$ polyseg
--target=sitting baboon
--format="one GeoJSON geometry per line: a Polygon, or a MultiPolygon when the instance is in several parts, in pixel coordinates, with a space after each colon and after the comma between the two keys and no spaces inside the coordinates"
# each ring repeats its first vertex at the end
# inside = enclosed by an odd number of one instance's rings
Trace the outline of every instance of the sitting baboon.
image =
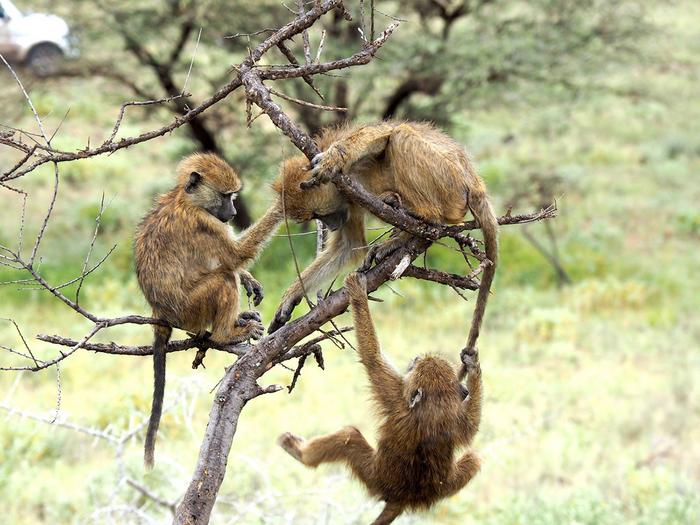
{"type": "Polygon", "coordinates": [[[256,305],[263,297],[259,283],[244,269],[260,252],[283,218],[280,202],[276,202],[261,219],[237,238],[228,223],[236,214],[234,202],[242,185],[237,174],[225,161],[213,154],[194,154],[184,159],[178,166],[178,184],[170,191],[159,197],[154,206],[139,225],[135,240],[135,261],[137,277],[142,290],[153,311],[153,316],[167,322],[169,326],[154,325],[155,339],[153,350],[154,362],[154,395],[145,448],[145,466],[152,467],[156,434],[161,414],[165,382],[166,348],[174,326],[203,336],[210,327],[212,341],[219,343],[236,343],[261,337],[264,330],[258,312],[239,312],[239,285],[242,281],[249,293],[254,293],[256,305]]]}

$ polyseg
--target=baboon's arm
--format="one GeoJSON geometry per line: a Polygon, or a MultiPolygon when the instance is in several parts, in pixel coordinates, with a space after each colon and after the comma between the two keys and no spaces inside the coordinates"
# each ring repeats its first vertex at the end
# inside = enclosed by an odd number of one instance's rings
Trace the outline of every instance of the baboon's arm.
{"type": "Polygon", "coordinates": [[[283,219],[282,206],[277,200],[260,219],[242,233],[237,239],[222,232],[220,241],[222,260],[227,261],[227,265],[233,269],[238,269],[245,266],[257,257],[269,240],[279,224],[283,219]]]}
{"type": "Polygon", "coordinates": [[[290,318],[295,306],[300,302],[306,292],[310,297],[314,297],[321,285],[334,277],[347,265],[352,262],[359,262],[367,252],[364,230],[364,219],[362,210],[354,206],[350,206],[348,222],[339,230],[330,232],[327,246],[311,264],[301,272],[300,276],[289,287],[284,294],[282,301],[270,326],[269,330],[270,334],[283,326],[290,318]]]}
{"type": "Polygon", "coordinates": [[[403,399],[403,379],[385,359],[382,354],[370,312],[365,287],[360,283],[358,274],[352,274],[346,281],[346,288],[350,297],[350,304],[352,312],[360,359],[367,371],[374,397],[382,408],[393,412],[393,407],[401,404],[403,399]]]}
{"type": "Polygon", "coordinates": [[[467,381],[467,388],[469,392],[469,397],[462,403],[462,411],[459,417],[459,423],[460,431],[458,435],[458,440],[460,445],[466,445],[470,444],[477,432],[481,421],[482,403],[482,376],[480,366],[477,360],[475,367],[469,369],[467,381]]]}
{"type": "Polygon", "coordinates": [[[361,127],[346,137],[331,144],[328,149],[315,157],[312,161],[312,173],[322,177],[327,176],[334,171],[339,169],[345,173],[349,172],[354,164],[367,157],[377,157],[384,151],[395,126],[385,123],[361,127]]]}

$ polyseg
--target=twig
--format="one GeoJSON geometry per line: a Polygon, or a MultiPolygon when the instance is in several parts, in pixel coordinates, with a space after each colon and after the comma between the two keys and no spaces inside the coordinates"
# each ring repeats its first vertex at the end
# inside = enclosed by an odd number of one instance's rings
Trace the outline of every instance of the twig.
{"type": "Polygon", "coordinates": [[[156,495],[152,492],[142,485],[138,483],[131,478],[126,478],[126,483],[133,488],[138,492],[144,496],[151,500],[157,504],[167,509],[174,515],[176,508],[176,502],[170,502],[156,495]]]}
{"type": "Polygon", "coordinates": [[[34,116],[40,130],[41,135],[50,147],[50,140],[47,135],[44,128],[42,121],[37,111],[21,81],[18,76],[14,70],[10,65],[2,54],[0,54],[0,59],[4,64],[11,74],[20,88],[22,92],[24,97],[28,104],[34,116]]]}
{"type": "Polygon", "coordinates": [[[314,104],[310,102],[295,98],[280,92],[271,88],[268,89],[270,93],[283,99],[300,105],[322,110],[343,113],[347,112],[349,108],[335,106],[314,104]]]}
{"type": "Polygon", "coordinates": [[[80,293],[86,274],[87,268],[99,230],[102,216],[104,211],[104,193],[103,191],[101,198],[100,206],[98,214],[95,220],[95,228],[84,262],[75,296],[75,303],[79,304],[80,293]]]}
{"type": "Polygon", "coordinates": [[[464,276],[456,274],[450,274],[437,270],[420,267],[413,265],[409,265],[403,273],[401,277],[411,277],[417,279],[426,280],[461,289],[470,290],[477,290],[479,287],[479,283],[473,279],[473,276],[464,276]]]}
{"type": "Polygon", "coordinates": [[[190,63],[188,69],[187,75],[185,80],[183,86],[181,93],[182,96],[190,96],[186,95],[187,89],[194,61],[196,56],[200,41],[202,33],[202,28],[200,27],[197,39],[190,63]]]}
{"type": "MultiPolygon", "coordinates": [[[[127,346],[119,345],[113,343],[86,343],[81,347],[86,350],[101,353],[116,355],[141,356],[147,356],[152,355],[153,349],[151,345],[135,346],[127,346]]],[[[166,348],[167,353],[182,351],[197,347],[203,343],[200,338],[193,337],[187,339],[169,342],[166,348]]],[[[250,344],[224,345],[216,344],[207,339],[206,346],[210,348],[239,356],[244,355],[250,348],[250,344]]],[[[79,343],[75,340],[56,335],[47,335],[39,334],[36,338],[42,341],[58,345],[71,347],[79,343]]]]}
{"type": "Polygon", "coordinates": [[[50,423],[51,424],[55,423],[58,418],[60,413],[62,397],[61,376],[60,367],[60,363],[55,363],[56,373],[56,390],[57,388],[56,405],[54,415],[50,423]]]}
{"type": "MultiPolygon", "coordinates": [[[[284,42],[278,43],[278,48],[281,52],[293,66],[301,66],[290,49],[286,45],[284,42]]],[[[322,94],[316,87],[311,76],[309,75],[305,75],[301,77],[307,85],[309,85],[316,94],[323,100],[324,98],[322,94]]]]}
{"type": "MultiPolygon", "coordinates": [[[[121,105],[119,114],[114,126],[111,134],[105,142],[105,144],[113,144],[125,114],[126,108],[130,106],[146,106],[171,102],[180,98],[185,98],[191,96],[191,94],[185,92],[184,87],[183,90],[180,94],[159,99],[142,101],[132,101],[126,102],[121,105]]],[[[126,139],[122,139],[121,143],[126,139]]]]}
{"type": "Polygon", "coordinates": [[[69,357],[82,347],[98,332],[105,327],[101,324],[96,324],[87,335],[70,347],[70,349],[66,352],[59,351],[59,357],[48,361],[43,361],[38,365],[31,367],[26,366],[20,367],[0,367],[0,371],[15,371],[26,370],[34,372],[37,372],[58,364],[61,361],[69,357]]]}
{"type": "Polygon", "coordinates": [[[290,384],[287,388],[289,393],[291,393],[295,387],[298,379],[300,377],[302,369],[308,356],[308,355],[304,354],[299,358],[297,367],[293,375],[292,380],[290,384]]]}
{"type": "Polygon", "coordinates": [[[49,418],[19,410],[4,404],[0,404],[0,410],[3,410],[10,414],[29,419],[64,428],[75,431],[113,443],[117,443],[118,441],[114,436],[106,432],[94,428],[84,427],[71,423],[59,420],[53,421],[49,418]]]}
{"type": "Polygon", "coordinates": [[[23,344],[29,355],[34,362],[35,366],[40,366],[39,363],[34,355],[31,350],[22,332],[14,319],[6,318],[0,318],[0,320],[8,321],[8,322],[12,323],[23,344]]]}
{"type": "Polygon", "coordinates": [[[265,33],[273,33],[277,31],[277,29],[269,28],[265,28],[251,33],[244,33],[240,32],[233,35],[229,35],[224,37],[226,39],[234,39],[242,37],[246,37],[255,36],[265,33]]]}

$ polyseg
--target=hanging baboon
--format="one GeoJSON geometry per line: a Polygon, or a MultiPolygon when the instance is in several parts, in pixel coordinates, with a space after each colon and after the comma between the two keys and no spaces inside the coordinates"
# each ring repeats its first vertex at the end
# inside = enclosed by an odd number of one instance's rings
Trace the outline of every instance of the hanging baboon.
{"type": "Polygon", "coordinates": [[[468,450],[455,463],[455,451],[460,447],[469,446],[478,430],[481,417],[482,389],[481,372],[477,353],[463,353],[463,365],[467,372],[467,389],[460,383],[457,372],[449,362],[437,356],[416,357],[406,376],[401,376],[386,361],[381,353],[368,306],[365,277],[357,272],[346,277],[345,284],[352,312],[360,359],[368,374],[374,401],[382,419],[376,451],[371,447],[357,428],[348,427],[329,435],[306,440],[289,433],[281,435],[278,442],[289,454],[307,466],[314,467],[327,462],[343,462],[366,487],[370,494],[386,502],[386,506],[373,525],[384,525],[390,523],[405,510],[425,510],[442,498],[453,495],[466,485],[480,468],[480,462],[473,450],[468,450]]]}

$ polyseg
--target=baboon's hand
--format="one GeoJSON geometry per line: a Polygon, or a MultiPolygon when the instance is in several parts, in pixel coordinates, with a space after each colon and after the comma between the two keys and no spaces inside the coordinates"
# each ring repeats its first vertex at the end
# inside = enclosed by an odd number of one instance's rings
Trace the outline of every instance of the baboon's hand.
{"type": "Polygon", "coordinates": [[[398,208],[402,207],[402,201],[401,197],[397,192],[387,191],[380,195],[382,201],[388,205],[394,208],[398,208]]]}
{"type": "Polygon", "coordinates": [[[325,183],[330,181],[333,175],[341,171],[345,163],[346,155],[345,149],[339,143],[333,143],[327,150],[316,155],[311,162],[311,172],[313,177],[320,182],[325,183]]]}
{"type": "Polygon", "coordinates": [[[345,278],[344,284],[351,298],[366,298],[367,294],[367,288],[366,277],[364,274],[357,272],[353,272],[345,278]]]}
{"type": "Polygon", "coordinates": [[[272,322],[270,324],[268,328],[268,333],[272,334],[287,323],[291,318],[294,308],[298,305],[301,300],[301,296],[297,298],[292,298],[284,300],[279,307],[272,322]]]}
{"type": "Polygon", "coordinates": [[[253,305],[258,306],[262,301],[264,297],[264,292],[261,283],[251,276],[243,274],[241,274],[241,281],[246,291],[246,293],[249,298],[253,295],[253,305]]]}
{"type": "Polygon", "coordinates": [[[245,311],[238,315],[238,318],[236,322],[236,326],[244,328],[244,339],[252,339],[256,340],[261,338],[264,332],[264,327],[262,324],[260,314],[255,311],[245,311]]]}
{"type": "Polygon", "coordinates": [[[480,369],[478,354],[478,350],[475,349],[470,351],[470,350],[464,347],[460,355],[462,362],[466,369],[467,373],[471,373],[476,371],[480,369]]]}
{"type": "Polygon", "coordinates": [[[361,266],[358,269],[363,272],[369,270],[374,263],[379,263],[397,249],[398,245],[392,238],[379,244],[375,244],[370,247],[361,266]]]}
{"type": "Polygon", "coordinates": [[[281,435],[280,435],[277,441],[279,445],[288,453],[292,456],[299,461],[301,461],[301,449],[300,445],[304,442],[303,438],[297,436],[291,433],[287,432],[281,435]]]}

